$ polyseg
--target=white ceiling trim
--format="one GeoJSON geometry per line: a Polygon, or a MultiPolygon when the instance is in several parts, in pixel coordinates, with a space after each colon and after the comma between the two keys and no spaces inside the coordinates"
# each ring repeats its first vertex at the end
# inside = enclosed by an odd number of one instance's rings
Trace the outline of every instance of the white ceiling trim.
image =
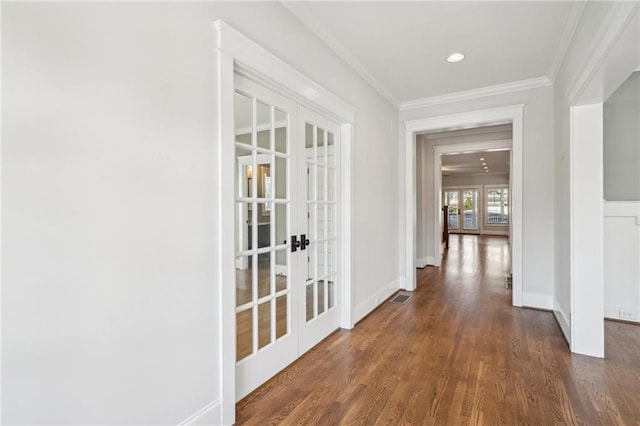
{"type": "Polygon", "coordinates": [[[630,22],[635,16],[640,6],[637,2],[621,2],[615,4],[603,21],[596,38],[598,44],[592,50],[591,56],[587,59],[585,64],[582,68],[582,74],[575,79],[573,84],[565,93],[568,99],[570,105],[576,105],[580,97],[584,92],[590,82],[606,59],[608,54],[615,48],[616,43],[622,35],[630,22]]]}
{"type": "Polygon", "coordinates": [[[544,87],[552,85],[551,80],[545,76],[541,77],[502,84],[464,91],[403,102],[400,106],[400,111],[404,111],[418,109],[443,104],[468,100],[514,92],[544,87]]]}
{"type": "Polygon", "coordinates": [[[286,8],[314,33],[326,44],[358,74],[382,96],[396,108],[400,108],[401,102],[391,94],[391,92],[370,73],[365,68],[339,41],[318,24],[309,8],[301,2],[282,1],[281,4],[286,8]]]}
{"type": "Polygon", "coordinates": [[[565,29],[560,39],[559,47],[556,52],[556,56],[549,72],[549,77],[552,82],[556,82],[555,81],[576,31],[586,5],[586,1],[574,1],[571,7],[565,29]]]}

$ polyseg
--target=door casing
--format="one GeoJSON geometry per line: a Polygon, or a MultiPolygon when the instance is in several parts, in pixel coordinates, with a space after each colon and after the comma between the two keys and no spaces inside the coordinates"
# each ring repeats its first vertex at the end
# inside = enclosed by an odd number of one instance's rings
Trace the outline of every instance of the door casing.
{"type": "Polygon", "coordinates": [[[219,323],[214,338],[219,344],[219,359],[215,361],[220,395],[209,403],[192,418],[211,418],[213,423],[230,424],[235,423],[235,341],[236,337],[235,320],[235,196],[234,189],[235,160],[233,102],[234,94],[234,74],[238,73],[286,96],[300,104],[330,118],[339,124],[341,137],[340,154],[341,182],[339,229],[340,238],[338,242],[340,254],[339,264],[341,287],[340,302],[340,327],[353,328],[353,307],[354,285],[352,264],[353,230],[352,222],[353,166],[352,148],[355,108],[333,94],[223,21],[219,20],[214,23],[216,86],[217,172],[218,190],[215,233],[218,241],[213,267],[218,273],[217,277],[219,293],[213,308],[218,312],[219,323]]]}

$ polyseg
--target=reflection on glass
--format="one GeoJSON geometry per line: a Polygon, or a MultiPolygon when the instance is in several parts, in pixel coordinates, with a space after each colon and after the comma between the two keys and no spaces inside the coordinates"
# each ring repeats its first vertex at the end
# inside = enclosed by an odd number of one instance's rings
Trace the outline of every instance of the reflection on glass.
{"type": "Polygon", "coordinates": [[[307,203],[307,235],[310,240],[316,240],[315,221],[316,216],[315,209],[315,204],[311,203],[307,203]]]}
{"type": "Polygon", "coordinates": [[[236,202],[236,251],[240,252],[245,251],[250,249],[251,240],[250,235],[250,225],[252,218],[250,208],[253,203],[247,202],[236,202]]]}
{"type": "Polygon", "coordinates": [[[236,329],[237,333],[236,340],[236,346],[237,361],[238,361],[252,354],[253,350],[253,332],[252,309],[246,310],[236,314],[236,329]]]}
{"type": "Polygon", "coordinates": [[[257,146],[261,148],[267,149],[271,149],[271,108],[267,105],[259,101],[257,103],[257,124],[257,146]]]}
{"type": "Polygon", "coordinates": [[[316,172],[316,166],[312,165],[307,165],[307,188],[306,201],[313,201],[315,198],[315,187],[314,187],[316,172]]]}
{"type": "Polygon", "coordinates": [[[287,205],[278,203],[275,206],[275,218],[276,216],[275,225],[275,245],[286,244],[287,236],[287,231],[286,227],[287,221],[287,205]]]}
{"type": "Polygon", "coordinates": [[[276,261],[276,268],[275,272],[276,286],[276,292],[280,292],[288,288],[287,274],[288,276],[288,268],[287,264],[288,260],[288,255],[289,251],[285,249],[275,251],[276,261]]]}
{"type": "Polygon", "coordinates": [[[326,168],[321,166],[317,166],[317,175],[316,177],[317,181],[317,185],[316,200],[320,201],[325,200],[325,176],[326,168]]]}
{"type": "Polygon", "coordinates": [[[333,240],[328,240],[327,245],[327,272],[328,274],[336,272],[336,239],[331,239],[333,240]]]}
{"type": "Polygon", "coordinates": [[[271,203],[254,203],[257,207],[258,221],[257,229],[258,227],[257,240],[258,243],[257,248],[262,248],[270,246],[271,242],[270,231],[270,212],[272,207],[271,203]]]}
{"type": "Polygon", "coordinates": [[[276,109],[274,118],[276,130],[275,131],[275,151],[282,153],[286,153],[288,152],[287,148],[288,122],[287,114],[281,111],[276,109]]]}
{"type": "Polygon", "coordinates": [[[326,205],[322,203],[317,203],[317,218],[316,239],[324,239],[326,236],[326,226],[325,215],[326,205]]]}
{"type": "Polygon", "coordinates": [[[335,201],[336,199],[336,184],[335,179],[336,173],[335,169],[327,169],[326,174],[327,172],[327,200],[330,201],[335,201]]]}
{"type": "Polygon", "coordinates": [[[334,308],[335,304],[335,277],[330,277],[328,283],[328,309],[334,308]]]}
{"type": "Polygon", "coordinates": [[[240,146],[236,146],[236,175],[238,179],[237,182],[237,195],[240,197],[252,197],[252,192],[251,182],[252,174],[252,160],[251,151],[240,146]]]}
{"type": "Polygon", "coordinates": [[[315,271],[316,249],[316,243],[312,242],[307,248],[308,252],[307,254],[308,258],[307,267],[307,280],[312,280],[315,276],[315,271]]]}
{"type": "Polygon", "coordinates": [[[308,123],[305,123],[305,147],[308,148],[313,148],[314,146],[313,144],[314,126],[308,123]]]}
{"type": "Polygon", "coordinates": [[[251,301],[253,289],[252,282],[252,274],[250,262],[250,258],[247,256],[240,256],[236,258],[236,306],[241,306],[251,301]]]}
{"type": "Polygon", "coordinates": [[[276,199],[286,199],[287,195],[287,161],[285,158],[275,157],[275,187],[274,194],[276,199]]]}
{"type": "Polygon", "coordinates": [[[336,204],[327,204],[327,238],[334,238],[336,235],[336,223],[337,225],[336,216],[336,204]]]}
{"type": "Polygon", "coordinates": [[[263,303],[258,306],[258,348],[261,348],[271,343],[271,301],[266,301],[268,302],[263,303]]]}
{"type": "Polygon", "coordinates": [[[326,157],[325,159],[326,152],[324,146],[325,146],[325,142],[324,138],[325,134],[323,129],[317,127],[317,141],[316,156],[318,164],[326,164],[326,157]]]}
{"type": "Polygon", "coordinates": [[[266,162],[257,165],[257,173],[255,177],[257,178],[257,182],[258,198],[273,198],[273,186],[271,176],[271,168],[270,163],[266,162]]]}
{"type": "Polygon", "coordinates": [[[262,298],[269,295],[271,292],[271,253],[262,253],[258,255],[258,298],[262,298]]]}
{"type": "Polygon", "coordinates": [[[276,299],[276,339],[281,337],[287,334],[288,327],[287,326],[287,295],[283,295],[276,299]]]}
{"type": "Polygon", "coordinates": [[[314,318],[314,311],[313,313],[314,303],[313,284],[310,284],[306,286],[305,296],[306,304],[305,302],[306,308],[306,321],[309,321],[314,318]]]}
{"type": "Polygon", "coordinates": [[[328,132],[328,141],[327,146],[328,144],[327,153],[327,163],[332,166],[335,166],[336,162],[335,155],[334,137],[333,133],[328,132]]]}
{"type": "Polygon", "coordinates": [[[317,250],[316,256],[317,262],[317,276],[318,278],[326,275],[327,246],[326,242],[319,242],[316,244],[317,250]]]}
{"type": "Polygon", "coordinates": [[[252,99],[240,93],[236,92],[234,96],[234,117],[236,140],[244,143],[251,144],[252,123],[253,109],[252,99]]]}
{"type": "Polygon", "coordinates": [[[317,311],[318,315],[322,314],[325,310],[325,302],[324,298],[325,290],[325,282],[324,280],[320,280],[317,284],[317,311]]]}

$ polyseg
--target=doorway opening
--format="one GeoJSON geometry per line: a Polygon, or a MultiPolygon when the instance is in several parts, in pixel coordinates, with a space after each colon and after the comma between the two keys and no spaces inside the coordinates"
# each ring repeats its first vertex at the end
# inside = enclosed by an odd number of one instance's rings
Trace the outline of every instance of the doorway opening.
{"type": "Polygon", "coordinates": [[[425,178],[430,178],[433,183],[431,187],[433,193],[431,197],[422,197],[420,201],[422,209],[431,213],[425,227],[425,241],[432,246],[431,259],[434,266],[439,266],[442,259],[443,249],[441,242],[442,216],[442,175],[441,171],[443,155],[510,150],[509,173],[510,185],[509,192],[510,198],[509,233],[510,237],[513,292],[512,293],[512,306],[522,306],[522,146],[523,142],[522,127],[523,104],[514,106],[435,117],[418,119],[405,122],[405,256],[406,289],[413,291],[416,287],[416,273],[417,235],[418,223],[416,214],[418,203],[418,185],[425,181],[418,179],[416,171],[420,166],[425,178]],[[424,134],[467,129],[480,129],[502,125],[510,126],[510,140],[488,140],[481,142],[466,141],[447,145],[433,146],[431,151],[432,161],[426,160],[416,153],[422,149],[418,142],[424,134]],[[431,169],[427,169],[428,163],[432,163],[431,169]]]}
{"type": "Polygon", "coordinates": [[[417,205],[416,212],[418,233],[416,237],[417,268],[427,265],[438,265],[438,260],[452,273],[458,265],[466,267],[472,266],[478,270],[492,268],[485,262],[495,262],[499,268],[492,270],[492,286],[496,285],[496,274],[502,277],[497,284],[503,288],[511,286],[511,260],[510,227],[511,220],[510,183],[512,124],[504,124],[459,130],[430,132],[417,136],[416,164],[417,184],[417,205]],[[435,205],[439,202],[440,213],[438,217],[429,207],[430,201],[435,205]],[[437,260],[433,254],[440,251],[443,255],[437,260]],[[428,179],[438,174],[440,179],[428,179]],[[471,150],[472,145],[479,150],[471,150]],[[489,250],[492,256],[486,255],[489,250]],[[502,263],[507,266],[501,269],[502,263]]]}

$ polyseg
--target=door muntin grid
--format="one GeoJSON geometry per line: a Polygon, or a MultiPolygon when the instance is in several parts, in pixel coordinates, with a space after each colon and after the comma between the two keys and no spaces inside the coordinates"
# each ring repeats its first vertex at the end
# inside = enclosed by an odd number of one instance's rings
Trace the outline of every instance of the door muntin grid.
{"type": "Polygon", "coordinates": [[[291,327],[290,255],[286,238],[290,233],[291,210],[288,178],[290,174],[290,114],[263,100],[237,90],[234,99],[236,170],[235,176],[236,200],[236,295],[237,361],[246,360],[290,333],[291,327]]]}
{"type": "Polygon", "coordinates": [[[336,186],[335,135],[326,129],[306,121],[305,126],[305,162],[307,178],[305,201],[307,209],[307,231],[309,240],[304,297],[305,297],[305,318],[308,323],[336,307],[336,239],[336,214],[337,210],[336,193],[336,186]]]}

